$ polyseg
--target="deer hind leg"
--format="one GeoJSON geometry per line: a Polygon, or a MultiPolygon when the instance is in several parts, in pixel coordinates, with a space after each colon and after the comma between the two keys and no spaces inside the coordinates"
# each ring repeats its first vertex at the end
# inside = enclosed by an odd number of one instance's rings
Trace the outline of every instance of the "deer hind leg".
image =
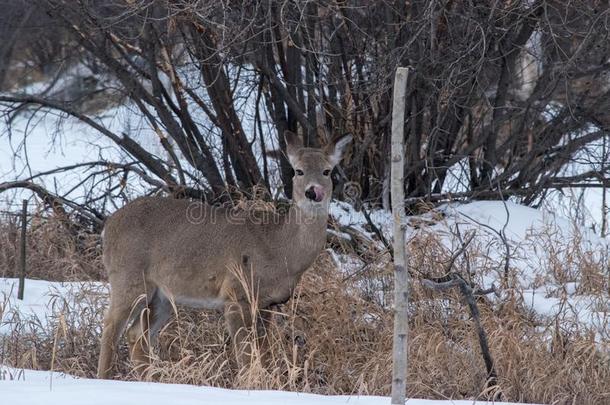
{"type": "Polygon", "coordinates": [[[118,341],[126,326],[132,313],[134,301],[136,301],[138,296],[130,293],[128,289],[116,289],[113,287],[111,291],[110,305],[105,315],[103,330],[101,341],[100,357],[99,357],[97,374],[98,378],[106,379],[110,375],[116,356],[118,341]]]}
{"type": "Polygon", "coordinates": [[[156,287],[146,307],[134,314],[134,320],[127,333],[130,350],[130,357],[136,371],[142,375],[150,363],[151,350],[156,346],[159,332],[167,322],[172,318],[172,306],[168,298],[164,296],[160,290],[156,287]]]}

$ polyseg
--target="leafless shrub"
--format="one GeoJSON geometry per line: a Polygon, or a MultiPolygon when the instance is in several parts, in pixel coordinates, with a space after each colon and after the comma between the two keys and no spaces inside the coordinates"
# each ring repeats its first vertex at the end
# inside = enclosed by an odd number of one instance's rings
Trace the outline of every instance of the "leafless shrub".
{"type": "Polygon", "coordinates": [[[268,159],[274,149],[285,149],[281,135],[286,130],[301,133],[307,145],[325,144],[330,133],[352,131],[356,140],[351,155],[334,177],[339,184],[349,181],[359,184],[364,200],[376,205],[387,197],[389,128],[392,78],[396,66],[411,66],[405,132],[408,153],[405,186],[409,203],[455,198],[493,198],[514,196],[531,205],[564,188],[608,188],[607,150],[597,146],[607,139],[609,78],[608,7],[599,1],[533,1],[527,2],[401,1],[293,2],[281,0],[260,3],[156,2],[105,3],[37,0],[36,7],[60,34],[56,43],[79,52],[77,58],[70,53],[62,60],[66,66],[86,66],[96,84],[77,97],[54,97],[43,92],[26,96],[16,90],[0,96],[1,113],[9,123],[22,107],[32,105],[79,120],[113,142],[133,159],[126,170],[123,162],[108,162],[110,180],[104,192],[120,196],[120,183],[143,181],[150,189],[196,198],[219,198],[228,187],[247,190],[260,184],[270,191],[282,186],[290,196],[291,171],[284,156],[279,155],[279,177],[271,173],[268,159]],[[155,136],[163,157],[128,131],[120,133],[99,123],[99,107],[82,111],[83,100],[102,94],[114,102],[129,102],[155,136]]]}

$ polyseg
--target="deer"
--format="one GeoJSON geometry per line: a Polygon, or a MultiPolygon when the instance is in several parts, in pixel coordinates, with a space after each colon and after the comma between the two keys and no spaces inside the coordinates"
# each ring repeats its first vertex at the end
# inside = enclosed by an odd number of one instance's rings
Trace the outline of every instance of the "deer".
{"type": "Polygon", "coordinates": [[[333,187],[331,176],[334,167],[341,161],[352,136],[346,133],[322,148],[304,147],[298,135],[287,131],[284,135],[287,159],[294,171],[292,201],[286,212],[274,214],[270,220],[264,221],[233,209],[209,205],[205,202],[157,196],[136,199],[119,209],[107,219],[103,232],[103,263],[107,273],[110,287],[110,301],[104,317],[97,376],[105,380],[111,375],[116,356],[119,339],[126,333],[132,367],[144,370],[150,362],[150,354],[158,339],[159,332],[173,317],[175,304],[200,309],[223,311],[225,325],[239,365],[247,364],[250,354],[245,347],[249,328],[253,328],[253,313],[288,301],[305,271],[310,268],[325,245],[328,216],[333,187]],[[253,309],[246,288],[231,266],[244,266],[251,285],[256,287],[256,305],[253,309]]]}

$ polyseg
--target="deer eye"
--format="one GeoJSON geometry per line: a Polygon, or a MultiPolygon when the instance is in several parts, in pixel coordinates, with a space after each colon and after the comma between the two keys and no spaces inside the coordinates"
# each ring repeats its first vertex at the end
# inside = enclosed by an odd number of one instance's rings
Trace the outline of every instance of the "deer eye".
{"type": "Polygon", "coordinates": [[[303,176],[304,174],[304,172],[300,169],[296,169],[295,171],[297,176],[303,176]]]}
{"type": "Polygon", "coordinates": [[[331,171],[328,169],[327,169],[323,171],[323,175],[325,176],[328,176],[329,175],[331,171]]]}

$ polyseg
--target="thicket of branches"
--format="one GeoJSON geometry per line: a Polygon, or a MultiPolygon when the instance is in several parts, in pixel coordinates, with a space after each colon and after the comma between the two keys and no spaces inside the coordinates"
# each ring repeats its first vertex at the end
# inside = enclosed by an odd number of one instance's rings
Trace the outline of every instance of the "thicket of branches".
{"type": "MultiPolygon", "coordinates": [[[[277,178],[267,152],[284,148],[282,133],[287,130],[302,134],[305,145],[319,146],[337,133],[350,132],[356,137],[350,156],[333,175],[339,186],[349,181],[360,185],[363,200],[379,205],[389,206],[389,151],[392,79],[396,66],[410,66],[405,127],[407,150],[405,188],[408,201],[441,199],[448,192],[481,198],[518,195],[528,204],[540,200],[548,190],[569,187],[607,187],[606,148],[596,147],[607,140],[610,126],[609,7],[603,1],[372,1],[285,1],[238,2],[81,1],[39,0],[4,4],[0,76],[0,110],[7,123],[28,104],[75,117],[113,141],[131,158],[126,162],[92,162],[90,167],[115,178],[103,192],[115,193],[135,175],[153,188],[197,198],[215,199],[229,189],[251,190],[258,185],[268,189],[282,185],[289,196],[291,170],[285,158],[281,156],[277,178]],[[91,99],[112,105],[130,102],[154,132],[164,152],[160,156],[140,142],[136,134],[115,132],[97,118],[101,104],[91,107],[91,99]],[[36,70],[58,82],[71,66],[88,67],[75,90],[24,95],[17,77],[33,77],[36,70]],[[574,172],[572,164],[583,156],[590,158],[585,170],[574,172]]],[[[4,189],[24,185],[4,184],[4,189]]]]}

